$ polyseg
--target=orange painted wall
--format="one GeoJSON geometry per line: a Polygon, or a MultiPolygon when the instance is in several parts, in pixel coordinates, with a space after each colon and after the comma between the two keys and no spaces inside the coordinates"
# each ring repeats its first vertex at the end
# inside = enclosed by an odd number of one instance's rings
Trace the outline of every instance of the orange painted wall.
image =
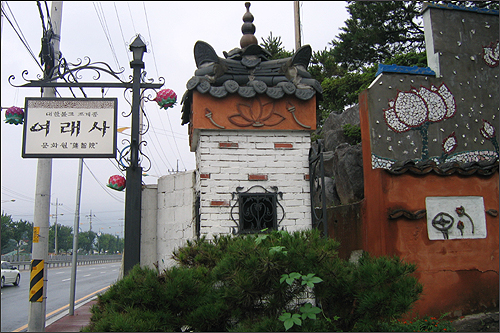
{"type": "MultiPolygon", "coordinates": [[[[443,176],[432,174],[421,176],[408,173],[398,176],[392,175],[381,169],[372,170],[370,141],[363,139],[363,163],[365,194],[362,239],[363,249],[374,255],[396,255],[408,262],[413,262],[418,265],[417,276],[424,287],[423,295],[415,305],[414,312],[436,316],[449,311],[451,316],[458,316],[481,311],[498,306],[499,282],[499,218],[486,214],[487,238],[483,239],[449,240],[428,240],[426,218],[411,220],[402,217],[396,220],[390,220],[387,215],[398,208],[414,212],[425,208],[425,198],[431,196],[483,196],[486,211],[491,209],[499,210],[499,172],[487,177],[481,176],[461,176],[457,175],[443,176]]],[[[369,138],[367,90],[360,95],[360,114],[362,138],[369,138]]]]}
{"type": "Polygon", "coordinates": [[[218,125],[224,127],[224,129],[249,130],[316,130],[316,97],[307,101],[303,101],[293,96],[286,95],[282,98],[278,100],[272,99],[266,95],[260,94],[252,98],[244,98],[236,94],[230,94],[223,98],[215,98],[208,94],[202,94],[196,91],[193,93],[192,118],[191,122],[194,129],[222,129],[213,123],[210,119],[206,117],[207,112],[211,112],[212,120],[218,125]],[[230,121],[230,117],[240,115],[240,109],[242,114],[251,119],[251,121],[243,119],[242,117],[233,117],[232,120],[241,124],[247,123],[249,126],[240,126],[236,125],[230,121]],[[291,106],[296,107],[294,112],[297,122],[288,110],[291,106]],[[252,110],[251,115],[245,105],[250,106],[252,110]]]}

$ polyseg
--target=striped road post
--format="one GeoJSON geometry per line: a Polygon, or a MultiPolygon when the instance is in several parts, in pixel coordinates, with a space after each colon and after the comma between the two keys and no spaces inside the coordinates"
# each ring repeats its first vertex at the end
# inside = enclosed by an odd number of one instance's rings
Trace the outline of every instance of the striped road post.
{"type": "Polygon", "coordinates": [[[30,286],[29,302],[41,302],[43,301],[44,267],[44,260],[34,259],[31,263],[30,286]]]}

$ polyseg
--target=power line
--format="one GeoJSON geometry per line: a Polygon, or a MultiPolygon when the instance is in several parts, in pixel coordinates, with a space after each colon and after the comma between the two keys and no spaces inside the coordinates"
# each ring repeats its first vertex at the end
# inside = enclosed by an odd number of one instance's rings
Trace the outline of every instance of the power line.
{"type": "MultiPolygon", "coordinates": [[[[143,7],[145,15],[148,32],[149,37],[151,45],[151,48],[157,76],[159,77],[158,68],[156,61],[156,59],[154,49],[152,45],[153,43],[151,35],[150,27],[149,26],[149,22],[145,5],[144,1],[143,3],[143,7]]],[[[172,135],[177,152],[182,163],[183,164],[185,169],[186,169],[185,165],[179,150],[178,145],[176,141],[175,136],[172,135]]],[[[161,123],[163,128],[166,128],[163,124],[162,118],[160,114],[159,115],[159,110],[160,109],[156,108],[161,123]]],[[[173,134],[173,131],[171,123],[167,112],[167,118],[169,123],[170,129],[170,130],[173,134]]],[[[158,139],[154,130],[153,128],[153,133],[154,133],[157,139],[158,139]]],[[[165,156],[167,155],[164,152],[165,156]]],[[[160,144],[160,148],[162,147],[160,144]]]]}
{"type": "Polygon", "coordinates": [[[127,45],[123,32],[122,25],[121,27],[121,22],[119,17],[115,1],[114,3],[113,2],[115,11],[119,26],[120,31],[122,38],[123,43],[127,57],[127,58],[130,63],[130,52],[128,52],[127,45]]]}
{"type": "Polygon", "coordinates": [[[16,20],[14,15],[11,10],[9,4],[5,2],[11,14],[13,19],[18,27],[19,31],[16,28],[7,14],[2,7],[2,12],[4,16],[7,20],[19,38],[23,45],[24,45],[28,52],[34,60],[37,65],[43,70],[42,66],[37,59],[32,50],[22,31],[22,30],[17,23],[17,20],[16,20]]]}
{"type": "Polygon", "coordinates": [[[2,190],[6,192],[10,192],[9,195],[11,196],[15,196],[16,198],[17,199],[27,201],[34,202],[34,200],[33,198],[20,193],[10,189],[3,186],[2,185],[2,190]]]}
{"type": "Polygon", "coordinates": [[[114,196],[110,193],[108,191],[101,183],[90,169],[84,160],[83,163],[87,169],[91,174],[94,179],[98,184],[105,192],[106,193],[111,197],[117,201],[121,203],[123,203],[125,202],[121,199],[114,196]]]}
{"type": "Polygon", "coordinates": [[[107,40],[108,44],[110,47],[113,58],[119,70],[121,68],[116,54],[114,46],[112,42],[111,37],[107,23],[105,17],[104,11],[101,3],[98,3],[98,4],[100,8],[100,13],[94,1],[93,5],[104,33],[107,40]]]}

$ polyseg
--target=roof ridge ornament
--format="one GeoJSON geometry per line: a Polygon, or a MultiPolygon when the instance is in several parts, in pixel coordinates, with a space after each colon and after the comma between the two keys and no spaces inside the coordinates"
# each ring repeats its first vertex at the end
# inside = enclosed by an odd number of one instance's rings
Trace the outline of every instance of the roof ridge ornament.
{"type": "Polygon", "coordinates": [[[249,3],[251,2],[247,2],[246,1],[245,6],[247,10],[245,14],[243,16],[243,20],[244,22],[241,29],[243,35],[240,40],[240,44],[241,48],[245,48],[250,45],[254,45],[252,44],[258,45],[258,43],[257,39],[254,35],[254,34],[256,30],[254,23],[253,25],[254,16],[250,13],[249,9],[251,4],[249,3]]]}

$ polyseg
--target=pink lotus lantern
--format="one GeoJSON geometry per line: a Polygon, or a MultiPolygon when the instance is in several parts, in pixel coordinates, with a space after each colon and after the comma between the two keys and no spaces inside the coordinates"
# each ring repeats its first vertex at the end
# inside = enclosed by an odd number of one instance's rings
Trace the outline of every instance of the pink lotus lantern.
{"type": "Polygon", "coordinates": [[[114,175],[109,178],[107,186],[112,189],[119,191],[123,191],[125,189],[126,183],[126,179],[122,176],[118,175],[114,175]]]}
{"type": "Polygon", "coordinates": [[[159,91],[155,100],[161,108],[167,109],[174,106],[176,102],[177,96],[175,92],[173,90],[169,89],[165,89],[160,91],[159,91]]]}
{"type": "Polygon", "coordinates": [[[17,124],[23,124],[24,118],[24,112],[21,108],[13,106],[6,110],[5,116],[6,116],[5,122],[11,124],[19,125],[17,124]]]}

